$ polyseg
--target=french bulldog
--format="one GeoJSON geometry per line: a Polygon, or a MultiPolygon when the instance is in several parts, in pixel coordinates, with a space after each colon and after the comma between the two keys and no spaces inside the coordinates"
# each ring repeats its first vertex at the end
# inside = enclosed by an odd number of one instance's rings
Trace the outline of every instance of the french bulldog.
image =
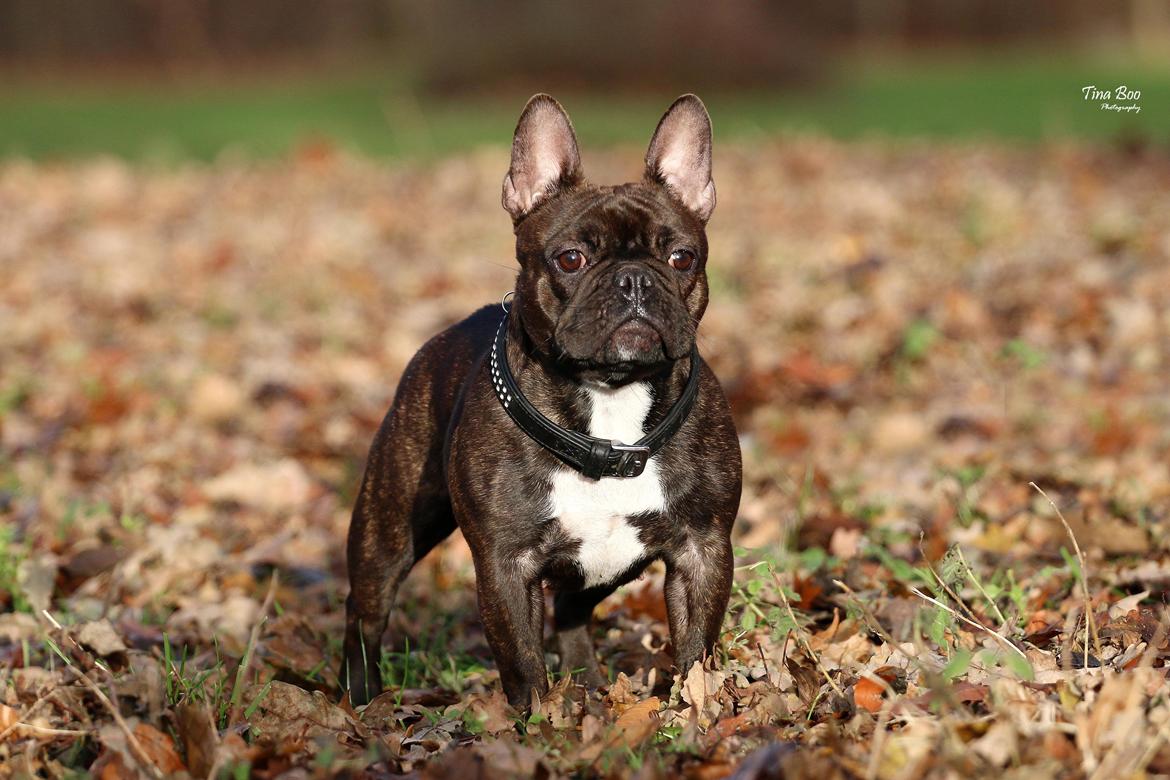
{"type": "Polygon", "coordinates": [[[546,586],[553,592],[553,624],[560,670],[591,686],[604,686],[589,632],[597,604],[659,559],[665,563],[665,598],[675,666],[684,674],[714,649],[729,599],[733,565],[730,536],[740,500],[742,472],[738,438],[722,388],[696,348],[696,330],[708,304],[706,225],[715,206],[710,118],[695,95],[681,96],[662,117],[650,143],[641,181],[604,187],[585,181],[571,120],[558,102],[543,93],[528,101],[516,128],[501,200],[513,222],[519,270],[509,304],[484,307],[424,344],[403,372],[392,406],[374,437],[348,536],[349,580],[342,680],[353,705],[366,704],[383,689],[379,669],[381,642],[397,589],[413,566],[459,526],[473,555],[479,611],[508,702],[522,711],[549,688],[543,637],[546,586]]]}

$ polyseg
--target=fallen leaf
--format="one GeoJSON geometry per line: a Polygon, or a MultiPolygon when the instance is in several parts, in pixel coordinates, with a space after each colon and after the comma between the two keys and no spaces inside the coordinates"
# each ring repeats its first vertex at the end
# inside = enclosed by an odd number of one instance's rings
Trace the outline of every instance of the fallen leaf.
{"type": "Polygon", "coordinates": [[[667,620],[665,601],[661,587],[657,583],[648,580],[638,588],[629,588],[620,603],[620,608],[625,610],[633,617],[639,617],[659,621],[667,620]]]}
{"type": "Polygon", "coordinates": [[[56,557],[49,555],[39,555],[22,560],[17,567],[17,583],[35,614],[50,609],[58,567],[56,557]]]}
{"type": "Polygon", "coordinates": [[[1004,767],[1014,759],[1018,751],[1018,738],[1016,726],[1012,722],[1002,721],[994,723],[984,735],[970,743],[971,749],[986,760],[991,765],[997,767],[1004,767]]]}
{"type": "Polygon", "coordinates": [[[304,505],[310,495],[311,481],[300,463],[290,457],[276,462],[267,464],[243,463],[204,483],[203,491],[210,500],[217,502],[232,502],[254,507],[273,513],[295,509],[304,505]]]}
{"type": "Polygon", "coordinates": [[[712,731],[725,739],[750,724],[750,713],[744,712],[729,718],[724,718],[718,721],[713,727],[712,731]]]}
{"type": "Polygon", "coordinates": [[[881,710],[885,687],[879,683],[868,677],[863,677],[854,685],[854,698],[856,705],[872,713],[876,713],[881,710]]]}
{"type": "Polygon", "coordinates": [[[195,778],[207,778],[215,764],[219,741],[218,732],[208,705],[204,702],[188,702],[181,703],[175,708],[178,733],[183,742],[190,772],[195,778]]]}
{"type": "Polygon", "coordinates": [[[19,712],[14,708],[4,704],[0,704],[0,732],[10,727],[19,720],[19,712]]]}
{"type": "Polygon", "coordinates": [[[728,780],[777,780],[789,776],[782,769],[784,759],[797,753],[799,749],[797,743],[787,742],[776,742],[757,749],[743,760],[732,774],[728,776],[728,780]]]}
{"type": "Polygon", "coordinates": [[[609,687],[604,698],[605,703],[616,716],[640,702],[639,697],[633,692],[631,679],[623,672],[619,672],[616,680],[609,687]]]}
{"type": "Polygon", "coordinates": [[[1150,543],[1148,532],[1144,527],[1117,517],[1106,517],[1088,521],[1074,516],[1067,519],[1074,533],[1084,548],[1096,546],[1109,555],[1140,555],[1150,551],[1150,543]]]}
{"type": "Polygon", "coordinates": [[[140,780],[141,775],[135,763],[125,758],[122,754],[111,750],[103,752],[90,768],[90,775],[101,780],[140,780]]]}
{"type": "MultiPolygon", "coordinates": [[[[474,778],[474,780],[507,780],[519,776],[526,776],[531,773],[518,773],[511,771],[515,765],[508,768],[500,768],[490,761],[476,745],[448,751],[439,761],[429,762],[423,768],[420,776],[428,780],[447,780],[447,778],[474,778]]],[[[498,760],[501,756],[492,756],[498,760]]]]}
{"type": "Polygon", "coordinates": [[[92,650],[100,656],[104,657],[127,652],[128,649],[121,638],[107,619],[84,623],[77,632],[78,641],[92,650]]]}
{"type": "Polygon", "coordinates": [[[615,748],[635,748],[652,735],[662,722],[658,712],[661,707],[661,701],[656,697],[650,697],[626,709],[605,733],[605,738],[583,746],[578,755],[579,760],[591,762],[607,750],[615,748]]]}
{"type": "MultiPolygon", "coordinates": [[[[257,654],[274,668],[288,671],[287,681],[294,681],[310,688],[314,683],[331,690],[336,687],[337,681],[333,671],[325,661],[323,637],[313,630],[307,619],[297,616],[285,614],[267,623],[265,633],[257,649],[257,654]]],[[[419,703],[417,700],[406,703],[419,703]]]]}
{"type": "Polygon", "coordinates": [[[533,777],[536,773],[544,754],[534,747],[505,740],[497,740],[477,745],[472,748],[482,759],[487,766],[507,777],[533,777]]]}
{"type": "Polygon", "coordinates": [[[98,735],[104,752],[93,768],[94,772],[103,778],[138,778],[140,761],[146,760],[165,775],[185,770],[185,765],[175,749],[171,738],[152,726],[134,719],[127,719],[130,730],[143,755],[138,755],[131,747],[125,731],[111,722],[99,728],[98,735]]]}
{"type": "Polygon", "coordinates": [[[707,728],[719,715],[722,709],[716,695],[728,676],[726,671],[706,670],[700,661],[695,661],[682,684],[682,698],[690,707],[690,717],[702,728],[707,728]]]}
{"type": "Polygon", "coordinates": [[[244,407],[245,394],[238,384],[229,378],[218,374],[209,374],[200,378],[193,387],[189,401],[189,409],[194,418],[206,422],[215,423],[227,421],[238,415],[244,407]]]}
{"type": "Polygon", "coordinates": [[[618,732],[622,735],[620,743],[625,746],[632,747],[640,743],[656,729],[660,719],[657,714],[662,705],[658,697],[650,697],[625,710],[614,723],[618,732]]]}
{"type": "Polygon", "coordinates": [[[111,569],[125,557],[125,551],[109,544],[98,544],[100,545],[73,550],[61,567],[62,572],[68,577],[81,582],[111,569]]]}
{"type": "Polygon", "coordinates": [[[511,709],[502,690],[497,689],[488,694],[474,697],[468,703],[468,709],[478,720],[487,734],[499,734],[509,731],[514,728],[514,721],[511,715],[511,709]]]}
{"type": "Polygon", "coordinates": [[[899,454],[914,451],[924,446],[929,440],[931,432],[929,424],[920,413],[906,412],[895,412],[883,416],[878,420],[872,433],[872,444],[881,452],[889,454],[899,454]]]}
{"type": "Polygon", "coordinates": [[[1150,593],[1148,589],[1122,598],[1110,605],[1108,613],[1110,618],[1115,619],[1128,615],[1132,610],[1136,610],[1143,601],[1149,597],[1150,593]]]}
{"type": "Polygon", "coordinates": [[[167,735],[150,725],[140,721],[133,729],[134,736],[145,754],[146,758],[165,774],[169,774],[180,771],[186,768],[174,746],[173,740],[167,735]]]}
{"type": "MultiPolygon", "coordinates": [[[[1148,607],[1132,609],[1123,616],[1109,620],[1099,630],[1100,636],[1115,641],[1122,649],[1142,642],[1150,642],[1155,638],[1164,618],[1148,607]]],[[[1162,647],[1170,643],[1170,636],[1163,632],[1162,647]]]]}
{"type": "Polygon", "coordinates": [[[341,708],[331,702],[319,691],[310,692],[284,682],[273,681],[266,693],[262,685],[253,685],[245,694],[243,700],[247,706],[256,708],[250,722],[254,734],[267,739],[279,741],[297,739],[309,739],[319,736],[333,736],[342,731],[352,731],[350,719],[341,708]]]}
{"type": "Polygon", "coordinates": [[[828,547],[829,553],[843,560],[847,560],[857,556],[861,547],[863,532],[859,529],[837,528],[830,539],[828,547]]]}

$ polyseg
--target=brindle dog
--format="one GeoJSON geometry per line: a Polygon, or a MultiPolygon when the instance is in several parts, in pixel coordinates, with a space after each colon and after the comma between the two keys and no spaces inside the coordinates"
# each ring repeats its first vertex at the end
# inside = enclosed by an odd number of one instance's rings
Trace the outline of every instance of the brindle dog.
{"type": "Polygon", "coordinates": [[[537,95],[528,103],[517,125],[502,203],[513,219],[519,270],[507,319],[498,305],[485,307],[428,341],[406,367],[391,408],[373,441],[348,538],[349,577],[343,682],[354,705],[366,703],[382,690],[378,664],[383,633],[398,586],[414,564],[457,527],[461,528],[473,555],[480,614],[509,702],[521,709],[549,688],[543,648],[545,585],[555,592],[553,615],[560,667],[592,685],[603,685],[588,629],[594,606],[657,559],[666,562],[665,594],[676,667],[685,672],[716,644],[729,596],[733,563],[729,539],[741,492],[741,458],[736,431],[720,384],[706,363],[692,355],[698,325],[708,303],[706,224],[715,206],[709,116],[697,96],[683,95],[664,114],[648,148],[644,177],[638,182],[603,187],[584,180],[574,131],[564,109],[550,96],[537,95]],[[491,345],[501,326],[506,360],[520,393],[538,412],[563,429],[631,444],[664,422],[697,371],[697,394],[680,428],[631,476],[588,477],[527,434],[505,408],[491,345]]]}

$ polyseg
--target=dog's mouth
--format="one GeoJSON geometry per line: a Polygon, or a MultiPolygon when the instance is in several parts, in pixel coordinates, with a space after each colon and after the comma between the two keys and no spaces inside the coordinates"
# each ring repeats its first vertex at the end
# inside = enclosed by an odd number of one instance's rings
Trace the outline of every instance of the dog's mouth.
{"type": "Polygon", "coordinates": [[[618,325],[611,333],[602,348],[603,352],[616,354],[620,362],[644,362],[648,356],[660,361],[665,355],[665,345],[663,336],[648,320],[638,317],[634,317],[618,325]]]}
{"type": "Polygon", "coordinates": [[[587,375],[626,376],[648,376],[689,355],[693,344],[693,337],[674,332],[665,324],[648,317],[635,314],[626,318],[607,330],[599,327],[585,338],[575,329],[571,332],[573,337],[558,342],[560,349],[560,361],[571,370],[587,375]]]}

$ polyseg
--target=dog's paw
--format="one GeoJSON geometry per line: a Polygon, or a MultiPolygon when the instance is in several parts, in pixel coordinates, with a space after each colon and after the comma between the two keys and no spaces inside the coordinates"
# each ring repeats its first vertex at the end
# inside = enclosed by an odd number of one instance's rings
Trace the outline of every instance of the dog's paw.
{"type": "Polygon", "coordinates": [[[359,658],[356,664],[347,660],[343,665],[340,677],[342,689],[342,695],[348,693],[350,705],[354,707],[365,706],[383,691],[380,672],[376,666],[372,669],[366,669],[359,658]]]}

